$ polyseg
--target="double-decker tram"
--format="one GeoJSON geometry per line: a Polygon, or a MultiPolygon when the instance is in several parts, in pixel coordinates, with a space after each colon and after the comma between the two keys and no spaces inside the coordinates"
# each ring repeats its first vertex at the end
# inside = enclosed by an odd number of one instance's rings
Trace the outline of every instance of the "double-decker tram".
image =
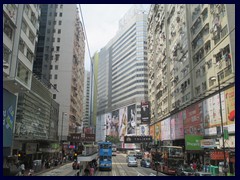
{"type": "Polygon", "coordinates": [[[161,146],[161,147],[154,149],[151,150],[152,166],[152,168],[166,174],[170,174],[174,175],[176,174],[176,170],[179,166],[184,164],[184,160],[183,149],[181,146],[161,146]]]}
{"type": "Polygon", "coordinates": [[[100,142],[99,145],[99,170],[112,170],[112,143],[110,142],[100,142]]]}

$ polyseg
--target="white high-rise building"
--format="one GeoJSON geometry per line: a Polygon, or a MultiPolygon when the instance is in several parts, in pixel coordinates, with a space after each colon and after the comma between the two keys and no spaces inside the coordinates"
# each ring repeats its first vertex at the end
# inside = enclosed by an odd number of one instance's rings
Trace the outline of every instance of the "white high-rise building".
{"type": "MultiPolygon", "coordinates": [[[[139,126],[141,122],[141,101],[147,101],[148,97],[148,86],[147,63],[147,15],[141,7],[136,5],[131,8],[119,22],[119,29],[116,35],[105,47],[100,50],[99,55],[98,87],[98,116],[96,124],[104,124],[99,121],[106,121],[106,117],[111,116],[113,122],[116,126],[114,134],[108,125],[105,129],[108,131],[106,135],[120,136],[121,116],[122,110],[123,108],[127,109],[126,114],[128,121],[128,131],[123,133],[126,135],[134,135],[140,134],[139,130],[139,126]],[[133,124],[135,130],[130,131],[130,117],[133,110],[135,122],[133,124]]],[[[98,127],[95,129],[103,129],[98,127]]]]}

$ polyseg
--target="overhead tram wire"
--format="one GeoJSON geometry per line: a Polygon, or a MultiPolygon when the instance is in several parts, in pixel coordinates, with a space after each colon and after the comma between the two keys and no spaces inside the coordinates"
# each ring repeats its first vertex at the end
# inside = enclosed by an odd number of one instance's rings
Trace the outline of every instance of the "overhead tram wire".
{"type": "Polygon", "coordinates": [[[89,119],[90,127],[94,126],[93,125],[93,89],[94,91],[96,86],[97,87],[96,77],[93,69],[93,62],[90,51],[87,35],[85,25],[82,11],[81,6],[82,5],[78,4],[82,20],[83,30],[85,35],[87,46],[88,51],[91,64],[92,76],[93,80],[91,82],[92,90],[91,88],[91,93],[90,97],[91,95],[90,108],[90,117],[89,119]],[[93,87],[93,81],[94,83],[94,90],[93,87]]]}
{"type": "MultiPolygon", "coordinates": [[[[88,40],[85,26],[83,15],[82,11],[81,6],[82,5],[78,4],[79,7],[82,20],[82,21],[84,32],[86,39],[87,47],[88,51],[91,64],[92,70],[93,68],[93,62],[90,51],[88,40]]],[[[96,87],[97,84],[94,71],[92,71],[94,79],[94,84],[96,87]]]]}

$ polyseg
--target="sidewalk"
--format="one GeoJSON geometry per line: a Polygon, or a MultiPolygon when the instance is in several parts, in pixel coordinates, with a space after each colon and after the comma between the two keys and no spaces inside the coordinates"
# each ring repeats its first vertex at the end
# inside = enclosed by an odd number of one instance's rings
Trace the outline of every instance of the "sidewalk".
{"type": "MultiPolygon", "coordinates": [[[[42,167],[42,169],[41,170],[37,172],[33,172],[32,175],[33,176],[38,176],[40,174],[50,171],[54,169],[56,169],[67,164],[72,163],[71,161],[67,161],[66,163],[63,163],[59,165],[55,166],[53,166],[49,168],[42,167]]],[[[26,169],[24,175],[25,176],[30,176],[28,175],[30,170],[30,169],[26,169]]]]}

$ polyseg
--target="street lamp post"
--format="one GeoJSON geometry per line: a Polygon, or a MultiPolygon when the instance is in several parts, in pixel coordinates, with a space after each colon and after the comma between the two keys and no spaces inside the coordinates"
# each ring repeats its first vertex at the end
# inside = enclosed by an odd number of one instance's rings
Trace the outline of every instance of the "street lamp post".
{"type": "Polygon", "coordinates": [[[220,110],[221,124],[222,134],[221,132],[222,136],[223,151],[224,155],[224,164],[223,171],[225,176],[227,176],[226,160],[225,143],[224,138],[223,123],[222,109],[221,98],[220,83],[219,73],[218,75],[217,73],[218,88],[219,97],[220,105],[220,110]]]}

